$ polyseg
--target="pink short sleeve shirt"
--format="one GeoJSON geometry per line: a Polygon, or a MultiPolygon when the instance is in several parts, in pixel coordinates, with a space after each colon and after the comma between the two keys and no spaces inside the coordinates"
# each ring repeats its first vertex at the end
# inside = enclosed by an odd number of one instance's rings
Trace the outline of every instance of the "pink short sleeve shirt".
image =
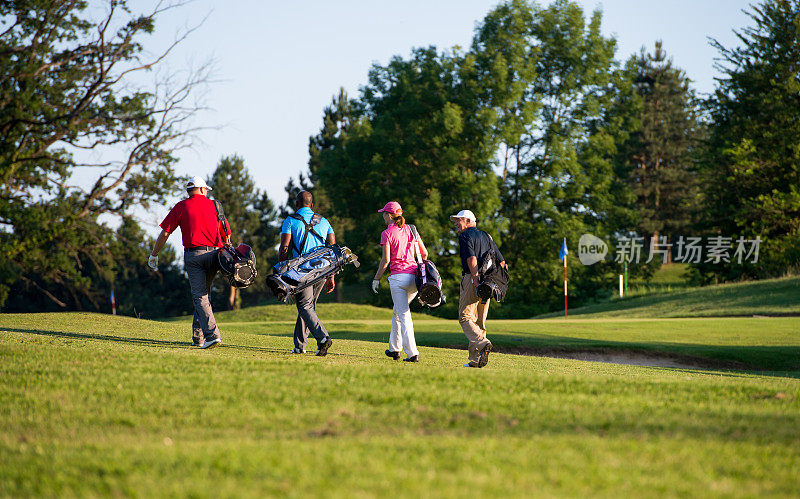
{"type": "Polygon", "coordinates": [[[413,234],[407,224],[399,229],[393,222],[386,230],[381,233],[380,245],[389,244],[389,249],[390,259],[389,266],[391,274],[404,273],[415,274],[417,269],[417,264],[415,260],[414,251],[413,234]]]}

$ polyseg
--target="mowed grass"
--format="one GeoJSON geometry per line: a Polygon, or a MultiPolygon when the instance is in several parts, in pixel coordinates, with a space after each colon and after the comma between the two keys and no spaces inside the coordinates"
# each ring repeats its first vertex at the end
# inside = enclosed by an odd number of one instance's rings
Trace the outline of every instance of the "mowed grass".
{"type": "MultiPolygon", "coordinates": [[[[571,352],[606,352],[637,353],[673,358],[699,366],[762,371],[800,371],[800,320],[791,317],[781,318],[752,317],[670,318],[592,318],[580,316],[567,319],[489,320],[490,337],[496,349],[507,352],[543,355],[571,352]]],[[[336,338],[369,341],[387,344],[391,310],[364,305],[342,304],[318,304],[318,314],[336,338]]],[[[218,313],[216,317],[223,329],[256,335],[285,336],[287,348],[291,348],[291,339],[296,319],[296,307],[283,305],[268,305],[218,313]]],[[[466,348],[466,341],[457,322],[414,312],[413,316],[418,344],[433,347],[466,348]]],[[[192,317],[168,319],[189,329],[192,317]]],[[[311,339],[309,349],[315,344],[311,339]]]]}
{"type": "MultiPolygon", "coordinates": [[[[800,276],[774,279],[651,292],[647,294],[621,298],[613,298],[609,301],[568,310],[570,316],[609,317],[696,317],[772,315],[800,317],[800,276]]],[[[538,318],[552,318],[563,316],[563,311],[544,314],[538,318]]]]}
{"type": "MultiPolygon", "coordinates": [[[[288,321],[294,323],[297,317],[297,310],[295,305],[274,304],[249,307],[238,310],[215,312],[215,318],[221,323],[246,322],[283,322],[288,321]]],[[[372,320],[389,321],[392,315],[391,309],[377,307],[369,305],[326,303],[318,303],[317,310],[328,319],[339,320],[372,320]]],[[[166,319],[166,321],[184,322],[191,321],[191,315],[166,319]]]]}
{"type": "MultiPolygon", "coordinates": [[[[684,346],[722,350],[781,352],[780,368],[768,372],[641,367],[494,353],[486,369],[465,369],[465,351],[421,346],[421,364],[394,362],[383,356],[389,323],[380,318],[330,318],[328,325],[335,342],[328,357],[290,354],[292,321],[219,315],[225,345],[209,352],[190,348],[187,322],[155,322],[99,314],[59,314],[0,315],[0,496],[136,495],[141,496],[310,496],[358,497],[590,495],[698,496],[800,495],[800,367],[789,357],[800,349],[800,333],[792,318],[756,319],[613,321],[490,321],[491,338],[499,345],[639,344],[658,349],[684,346]]],[[[456,321],[417,319],[419,344],[465,344],[456,321]]]]}

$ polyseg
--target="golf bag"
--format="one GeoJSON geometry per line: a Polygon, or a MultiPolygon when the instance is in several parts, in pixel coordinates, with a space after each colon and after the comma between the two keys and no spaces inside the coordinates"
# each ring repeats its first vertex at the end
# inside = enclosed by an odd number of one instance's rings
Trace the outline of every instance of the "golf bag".
{"type": "MultiPolygon", "coordinates": [[[[415,277],[416,285],[418,292],[418,298],[421,304],[433,308],[437,307],[446,302],[446,297],[442,290],[442,282],[441,277],[434,263],[429,260],[423,260],[419,251],[418,245],[414,244],[414,251],[415,257],[418,265],[415,277]]],[[[419,235],[415,226],[409,224],[416,244],[419,240],[419,235]]]]}
{"type": "MultiPolygon", "coordinates": [[[[231,286],[238,288],[246,288],[254,282],[257,276],[256,263],[256,257],[251,247],[245,244],[241,244],[235,248],[229,244],[225,244],[217,253],[217,265],[220,271],[228,280],[231,286]]],[[[226,224],[226,217],[220,202],[214,199],[213,201],[217,215],[220,233],[223,235],[223,241],[231,235],[226,224]]]]}
{"type": "Polygon", "coordinates": [[[503,300],[507,291],[509,280],[509,275],[507,269],[499,265],[497,261],[497,255],[495,243],[489,235],[484,233],[490,240],[492,249],[486,254],[479,268],[479,283],[476,292],[482,303],[486,303],[489,299],[494,299],[499,302],[503,300]]]}
{"type": "Polygon", "coordinates": [[[287,304],[294,294],[325,279],[342,271],[347,263],[352,263],[357,269],[360,265],[356,256],[346,247],[341,247],[334,244],[329,246],[322,246],[305,255],[281,262],[274,266],[274,273],[268,276],[266,280],[267,285],[276,298],[287,304]]]}
{"type": "Polygon", "coordinates": [[[252,284],[257,276],[256,263],[256,257],[250,246],[245,244],[241,244],[235,248],[231,245],[226,245],[218,251],[217,255],[219,271],[228,279],[231,286],[238,288],[245,288],[252,284]]]}
{"type": "Polygon", "coordinates": [[[442,281],[438,270],[433,262],[429,260],[425,260],[418,264],[418,269],[416,275],[416,285],[419,293],[418,298],[421,304],[434,308],[446,302],[446,297],[442,290],[442,281]]]}

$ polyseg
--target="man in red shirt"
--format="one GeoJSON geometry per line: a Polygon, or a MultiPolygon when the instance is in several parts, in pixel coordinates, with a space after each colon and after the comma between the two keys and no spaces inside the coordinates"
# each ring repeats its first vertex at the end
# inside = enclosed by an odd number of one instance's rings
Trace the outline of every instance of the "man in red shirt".
{"type": "Polygon", "coordinates": [[[217,253],[224,243],[230,243],[230,227],[225,219],[224,223],[225,239],[221,233],[221,228],[214,202],[207,197],[207,192],[211,189],[201,177],[195,176],[185,185],[189,197],[175,205],[161,224],[162,231],[156,241],[148,263],[153,270],[157,270],[158,260],[157,256],[171,234],[176,228],[180,227],[184,249],[184,267],[188,277],[195,310],[192,328],[192,345],[204,348],[213,348],[221,343],[220,333],[215,321],[209,298],[210,285],[217,272],[217,253]]]}

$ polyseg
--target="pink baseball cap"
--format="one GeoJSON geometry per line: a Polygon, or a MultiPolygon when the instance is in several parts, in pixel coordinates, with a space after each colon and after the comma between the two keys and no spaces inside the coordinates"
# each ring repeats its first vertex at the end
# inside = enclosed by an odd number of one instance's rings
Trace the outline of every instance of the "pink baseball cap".
{"type": "Polygon", "coordinates": [[[389,201],[381,210],[378,210],[378,212],[384,212],[392,214],[396,214],[402,211],[401,205],[397,202],[393,201],[389,201]]]}

